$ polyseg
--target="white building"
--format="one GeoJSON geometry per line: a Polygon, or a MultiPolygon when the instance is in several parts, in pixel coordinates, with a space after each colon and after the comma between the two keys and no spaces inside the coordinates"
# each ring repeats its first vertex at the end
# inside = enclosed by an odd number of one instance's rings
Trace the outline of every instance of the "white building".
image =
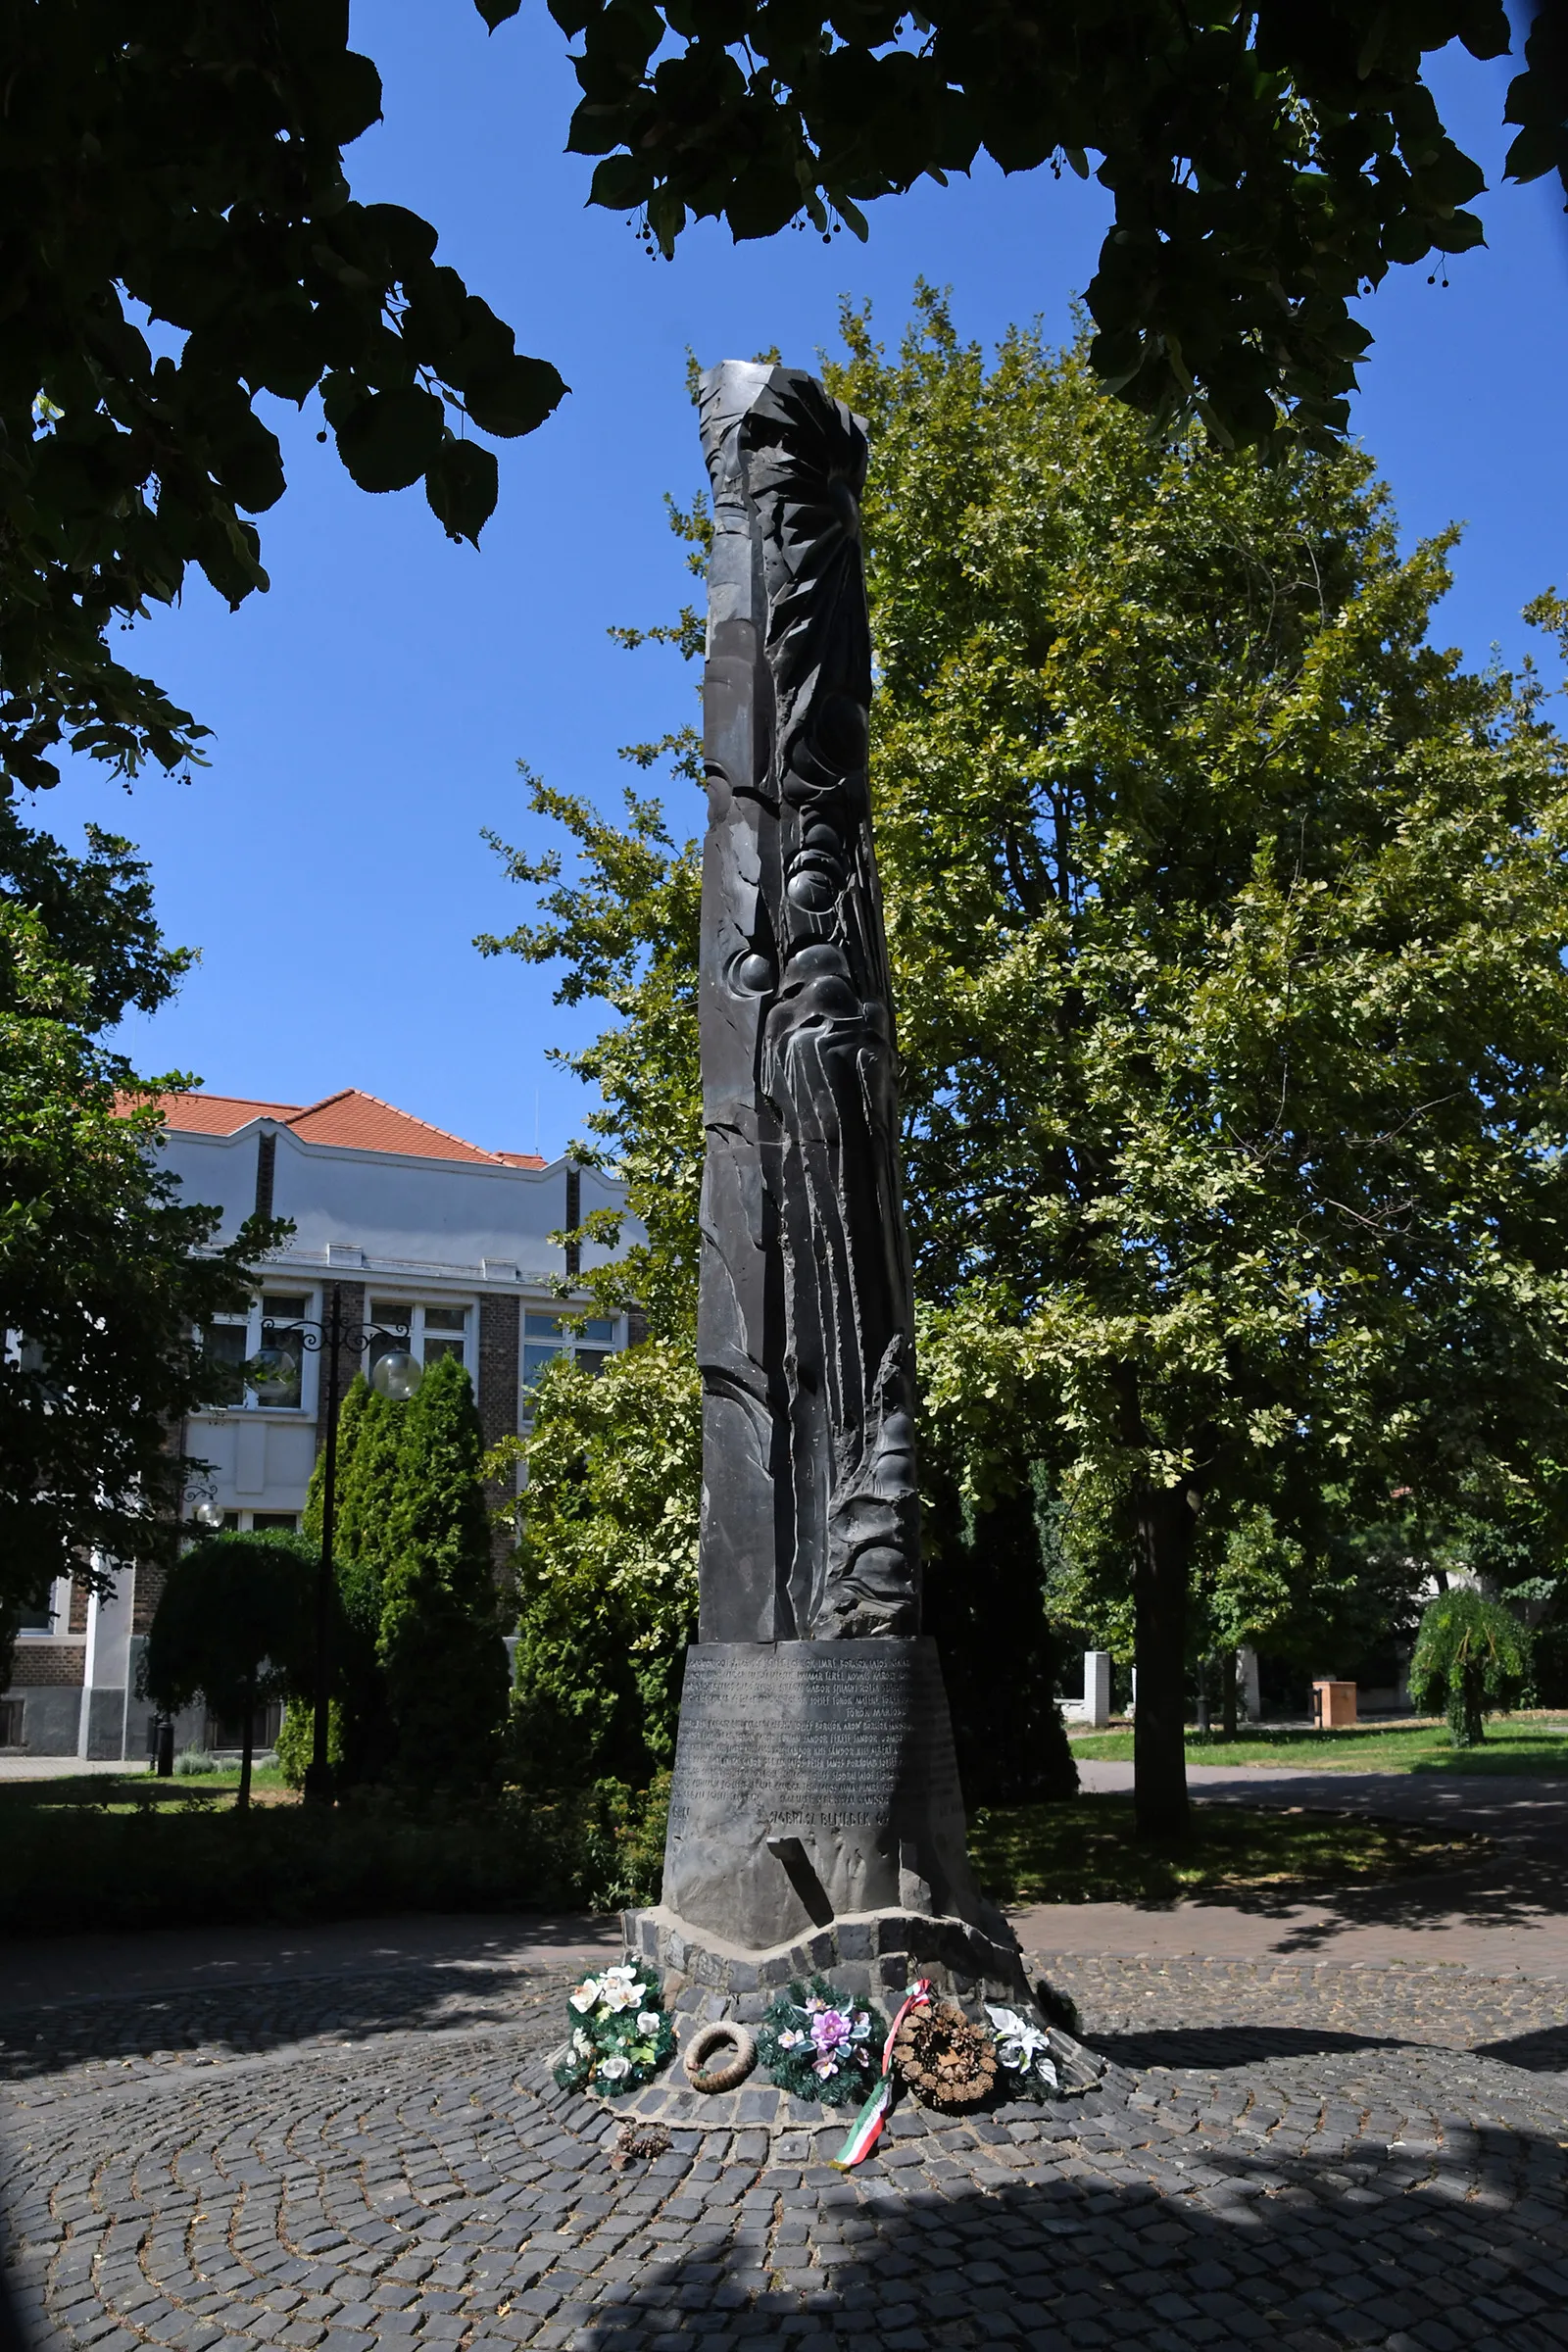
{"type": "MultiPolygon", "coordinates": [[[[339,1393],[387,1347],[404,1346],[423,1361],[457,1353],[470,1370],[487,1446],[523,1427],[527,1387],[563,1348],[595,1362],[628,1341],[627,1318],[589,1322],[577,1337],[562,1332],[563,1305],[550,1284],[581,1270],[550,1234],[575,1228],[593,1209],[620,1207],[620,1190],[594,1171],[529,1154],[486,1152],[354,1089],[306,1107],[195,1093],[165,1098],[164,1157],[191,1200],[222,1209],[221,1241],[256,1210],[293,1221],[294,1232],[278,1251],[260,1262],[249,1313],[221,1319],[204,1335],[213,1369],[213,1405],[185,1423],[182,1451],[205,1462],[189,1498],[217,1501],[231,1528],[298,1527],[322,1430],[325,1371],[319,1348],[285,1336],[292,1325],[314,1340],[337,1292],[343,1322],[407,1333],[339,1357],[339,1393]]],[[[64,1579],[19,1636],[11,1685],[0,1698],[0,1749],[99,1758],[145,1756],[150,1709],[135,1697],[137,1655],[157,1598],[157,1573],[125,1571],[110,1599],[89,1598],[64,1579]]],[[[609,1252],[589,1246],[581,1262],[602,1261],[609,1252]]]]}

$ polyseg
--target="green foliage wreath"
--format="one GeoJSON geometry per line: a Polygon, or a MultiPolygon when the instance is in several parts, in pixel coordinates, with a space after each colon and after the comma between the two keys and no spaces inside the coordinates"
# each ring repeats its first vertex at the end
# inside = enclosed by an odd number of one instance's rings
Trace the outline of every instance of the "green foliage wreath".
{"type": "Polygon", "coordinates": [[[663,2008],[661,1985],[653,1974],[628,1961],[587,1978],[567,1995],[572,2031],[566,2052],[554,2068],[554,2079],[563,2089],[578,2090],[592,2087],[605,2093],[621,2093],[640,2087],[667,2063],[675,2048],[674,2027],[663,2008]]]}
{"type": "Polygon", "coordinates": [[[795,1982],[772,2001],[757,2034],[759,2064],[776,2086],[804,2099],[839,2106],[861,2103],[878,2081],[888,2027],[887,2019],[870,2003],[857,2001],[830,1986],[821,1977],[812,1977],[808,1987],[795,1982]]]}

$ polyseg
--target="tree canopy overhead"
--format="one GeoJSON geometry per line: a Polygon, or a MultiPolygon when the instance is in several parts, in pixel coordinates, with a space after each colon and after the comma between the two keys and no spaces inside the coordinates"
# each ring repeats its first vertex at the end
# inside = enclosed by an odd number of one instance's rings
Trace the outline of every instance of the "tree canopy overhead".
{"type": "Polygon", "coordinates": [[[497,460],[468,431],[514,437],[538,426],[566,389],[552,365],[516,354],[513,331],[435,256],[437,231],[410,210],[352,199],[341,152],[380,116],[380,80],[370,60],[348,48],[348,0],[276,0],[269,7],[211,7],[206,0],[0,0],[0,786],[54,784],[61,742],[128,773],[149,757],[171,767],[195,753],[205,729],[110,653],[108,628],[177,596],[190,564],[233,606],[267,582],[254,523],[285,488],[279,443],[256,410],[264,392],[301,404],[317,389],[346,468],[363,489],[387,492],[419,481],[448,535],[475,539],[497,499],[497,460]]]}
{"type": "MultiPolygon", "coordinates": [[[[1087,300],[1098,326],[1093,362],[1106,385],[1156,418],[1201,413],[1223,441],[1260,440],[1286,411],[1314,435],[1344,429],[1356,361],[1371,340],[1348,307],[1394,266],[1482,243],[1482,223],[1463,208],[1485,188],[1484,173],[1448,137],[1422,75],[1426,57],[1457,40],[1478,61],[1507,55],[1511,30],[1501,0],[1275,0],[1240,7],[1215,0],[843,0],[828,13],[748,0],[549,0],[557,23],[581,44],[574,60],[583,94],[571,124],[570,147],[599,158],[591,198],[615,211],[639,211],[666,255],[688,218],[720,217],[739,238],[767,236],[803,216],[827,234],[832,215],[863,235],[865,202],[991,158],[1008,173],[1046,166],[1098,175],[1116,207],[1087,300]]],[[[1568,11],[1541,11],[1507,100],[1510,176],[1568,175],[1568,11]]],[[[475,0],[492,26],[517,12],[521,0],[475,0]]]]}

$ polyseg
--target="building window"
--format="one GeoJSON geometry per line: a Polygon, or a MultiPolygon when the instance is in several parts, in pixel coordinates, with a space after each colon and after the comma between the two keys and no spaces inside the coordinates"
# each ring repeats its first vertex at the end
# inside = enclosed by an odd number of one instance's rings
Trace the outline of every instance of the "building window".
{"type": "Polygon", "coordinates": [[[298,1532],[301,1515],[296,1512],[276,1512],[224,1509],[221,1529],[207,1529],[193,1522],[188,1525],[187,1533],[194,1540],[201,1541],[211,1534],[236,1532],[264,1532],[270,1530],[298,1532]]]}
{"type": "Polygon", "coordinates": [[[208,1403],[211,1409],[302,1410],[307,1354],[298,1326],[310,1319],[316,1302],[308,1295],[264,1293],[245,1315],[216,1318],[203,1332],[203,1348],[210,1371],[208,1403]]]}
{"type": "MultiPolygon", "coordinates": [[[[205,1721],[205,1744],[210,1752],[241,1751],[244,1743],[244,1717],[222,1717],[209,1712],[205,1721]]],[[[282,1704],[276,1701],[256,1708],[251,1721],[253,1754],[265,1752],[274,1747],[281,1728],[282,1704]]]]}
{"type": "Polygon", "coordinates": [[[70,1600],[70,1586],[66,1580],[56,1579],[50,1586],[44,1599],[21,1611],[18,1623],[18,1634],[40,1638],[66,1632],[70,1600]]]}
{"type": "Polygon", "coordinates": [[[570,1353],[576,1363],[597,1377],[613,1347],[617,1328],[614,1318],[588,1318],[575,1333],[564,1326],[577,1323],[574,1316],[531,1310],[525,1312],[522,1379],[525,1392],[533,1389],[550,1362],[563,1353],[570,1353]]]}
{"type": "Polygon", "coordinates": [[[0,1700],[0,1749],[19,1748],[24,1744],[24,1702],[21,1700],[0,1700]]]}
{"type": "Polygon", "coordinates": [[[370,1302],[368,1321],[390,1329],[406,1328],[407,1337],[372,1341],[367,1368],[371,1371],[384,1354],[406,1350],[427,1367],[444,1356],[453,1356],[472,1372],[468,1344],[474,1311],[470,1304],[431,1303],[383,1299],[370,1302]]]}

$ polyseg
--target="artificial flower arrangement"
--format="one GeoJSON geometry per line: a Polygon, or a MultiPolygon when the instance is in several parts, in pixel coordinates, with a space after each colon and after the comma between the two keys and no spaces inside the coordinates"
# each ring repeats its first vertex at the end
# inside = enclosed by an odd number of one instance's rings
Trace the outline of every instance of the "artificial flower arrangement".
{"type": "Polygon", "coordinates": [[[757,2031],[758,2060],[770,2081],[778,2087],[803,2098],[839,2106],[864,2100],[880,2079],[888,2023],[876,2008],[836,1991],[819,1976],[808,1987],[796,1982],[773,1999],[757,2031]]]}
{"type": "Polygon", "coordinates": [[[662,2008],[659,1982],[632,1964],[619,1964],[586,1979],[567,1995],[572,2031],[567,2049],[554,2069],[555,2082],[564,2089],[622,2093],[640,2086],[668,2062],[676,2047],[672,2023],[662,2008]]]}
{"type": "Polygon", "coordinates": [[[987,2010],[997,2036],[997,2061],[1003,2069],[1014,2078],[1017,2090],[1055,2095],[1060,2089],[1059,2072],[1050,2052],[1049,2036],[1045,2031],[1010,2008],[986,2003],[987,2010]]]}

